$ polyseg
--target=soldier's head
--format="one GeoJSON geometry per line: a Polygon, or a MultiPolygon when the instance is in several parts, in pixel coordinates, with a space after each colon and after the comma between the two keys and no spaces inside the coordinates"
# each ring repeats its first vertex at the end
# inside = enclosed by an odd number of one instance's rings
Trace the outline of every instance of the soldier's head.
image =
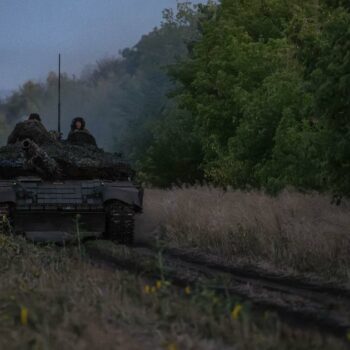
{"type": "Polygon", "coordinates": [[[72,131],[77,130],[83,130],[85,127],[85,120],[81,117],[76,117],[78,118],[74,118],[71,124],[71,129],[72,131]]]}
{"type": "Polygon", "coordinates": [[[39,114],[35,113],[31,113],[28,118],[28,120],[33,121],[37,121],[41,122],[41,119],[39,114]]]}

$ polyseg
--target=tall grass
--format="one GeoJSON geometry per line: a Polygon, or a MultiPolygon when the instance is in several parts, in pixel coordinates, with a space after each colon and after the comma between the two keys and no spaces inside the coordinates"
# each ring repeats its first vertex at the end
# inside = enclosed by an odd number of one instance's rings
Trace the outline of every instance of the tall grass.
{"type": "Polygon", "coordinates": [[[156,190],[146,191],[145,217],[141,220],[154,229],[161,230],[168,244],[183,247],[192,247],[218,255],[230,262],[242,259],[250,263],[267,263],[280,269],[291,269],[305,273],[309,272],[328,277],[337,277],[348,280],[350,273],[350,202],[346,199],[338,206],[333,204],[330,196],[315,193],[305,194],[292,191],[285,191],[275,198],[260,192],[226,191],[208,187],[193,187],[166,191],[156,190]]]}
{"type": "MultiPolygon", "coordinates": [[[[182,349],[194,350],[235,349],[239,350],[252,349],[279,349],[283,350],[292,349],[346,349],[346,344],[342,341],[313,330],[295,329],[281,322],[275,313],[260,314],[251,312],[249,305],[243,304],[237,299],[223,297],[219,298],[209,290],[205,289],[182,290],[164,281],[150,281],[126,271],[115,270],[89,263],[88,259],[81,259],[81,252],[75,247],[35,246],[18,237],[0,235],[0,349],[65,349],[69,350],[102,349],[182,349]]],[[[106,245],[111,248],[111,242],[98,242],[106,245]]]]}

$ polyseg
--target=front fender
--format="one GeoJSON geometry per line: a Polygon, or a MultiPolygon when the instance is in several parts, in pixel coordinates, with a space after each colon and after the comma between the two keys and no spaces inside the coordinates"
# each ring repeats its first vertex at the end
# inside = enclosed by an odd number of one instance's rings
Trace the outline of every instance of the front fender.
{"type": "Polygon", "coordinates": [[[10,185],[4,185],[0,184],[0,203],[16,203],[16,194],[12,186],[12,184],[10,185]]]}
{"type": "Polygon", "coordinates": [[[111,185],[107,185],[102,192],[103,201],[105,203],[111,200],[117,200],[133,206],[138,210],[142,211],[143,197],[143,191],[135,187],[120,187],[111,185]]]}

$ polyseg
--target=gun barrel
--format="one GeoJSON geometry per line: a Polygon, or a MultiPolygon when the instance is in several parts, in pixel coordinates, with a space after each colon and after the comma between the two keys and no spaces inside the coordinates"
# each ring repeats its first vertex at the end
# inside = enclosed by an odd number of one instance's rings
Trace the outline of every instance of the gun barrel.
{"type": "Polygon", "coordinates": [[[23,141],[22,144],[22,148],[24,151],[28,151],[30,147],[30,140],[27,139],[23,141]]]}

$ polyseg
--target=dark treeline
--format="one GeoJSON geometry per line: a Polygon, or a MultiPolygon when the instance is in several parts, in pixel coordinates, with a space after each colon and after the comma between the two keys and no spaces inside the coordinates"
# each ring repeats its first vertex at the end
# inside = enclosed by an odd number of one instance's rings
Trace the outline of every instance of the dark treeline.
{"type": "MultiPolygon", "coordinates": [[[[135,162],[141,178],[157,186],[208,181],[218,185],[239,188],[264,188],[273,192],[288,186],[350,195],[350,14],[348,1],[324,0],[223,0],[218,4],[213,3],[197,6],[181,5],[177,14],[166,10],[163,25],[142,38],[134,48],[123,51],[120,58],[100,62],[94,69],[85,71],[81,79],[64,78],[65,116],[85,115],[101,143],[105,146],[121,151],[135,162]]],[[[29,110],[37,109],[53,123],[57,76],[50,74],[45,84],[26,83],[20,90],[0,106],[1,119],[11,124],[29,110]]]]}

